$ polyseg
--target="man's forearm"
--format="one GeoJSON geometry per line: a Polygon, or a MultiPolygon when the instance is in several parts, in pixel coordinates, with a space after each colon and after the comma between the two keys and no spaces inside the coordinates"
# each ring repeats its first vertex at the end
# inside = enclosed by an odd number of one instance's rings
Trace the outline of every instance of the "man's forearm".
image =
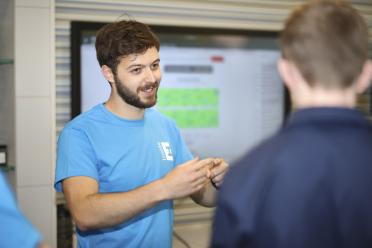
{"type": "Polygon", "coordinates": [[[205,183],[205,185],[200,191],[195,193],[196,194],[191,195],[191,197],[193,200],[195,202],[200,205],[207,207],[214,207],[216,202],[216,196],[217,192],[216,190],[211,183],[210,180],[206,180],[205,183]]]}
{"type": "Polygon", "coordinates": [[[114,193],[99,193],[88,195],[77,202],[73,203],[73,207],[74,211],[72,211],[74,219],[79,229],[84,231],[114,226],[122,223],[150,208],[162,201],[167,199],[167,197],[160,180],[158,180],[151,183],[128,192],[114,193]]]}

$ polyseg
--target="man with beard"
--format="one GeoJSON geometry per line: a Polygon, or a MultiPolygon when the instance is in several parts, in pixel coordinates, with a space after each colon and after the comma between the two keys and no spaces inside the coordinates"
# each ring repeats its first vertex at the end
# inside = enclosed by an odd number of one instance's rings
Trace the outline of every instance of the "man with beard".
{"type": "Polygon", "coordinates": [[[281,35],[281,45],[282,57],[278,63],[279,72],[289,90],[296,109],[280,132],[257,147],[232,167],[225,179],[219,194],[211,247],[288,248],[325,248],[372,247],[372,125],[363,115],[355,109],[357,95],[367,89],[372,77],[372,63],[368,58],[368,31],[366,23],[358,12],[347,2],[336,0],[313,0],[295,9],[287,21],[281,35]]]}
{"type": "Polygon", "coordinates": [[[77,117],[65,126],[58,140],[58,149],[55,187],[57,191],[63,191],[77,229],[78,247],[172,247],[173,199],[189,196],[198,204],[209,207],[214,206],[216,190],[212,184],[219,186],[227,169],[227,164],[221,159],[211,158],[205,159],[193,158],[185,144],[175,123],[152,108],[156,103],[158,89],[161,78],[159,51],[159,41],[147,25],[134,21],[121,21],[106,25],[97,33],[96,42],[97,58],[101,67],[102,74],[111,86],[111,93],[108,100],[77,117]]]}

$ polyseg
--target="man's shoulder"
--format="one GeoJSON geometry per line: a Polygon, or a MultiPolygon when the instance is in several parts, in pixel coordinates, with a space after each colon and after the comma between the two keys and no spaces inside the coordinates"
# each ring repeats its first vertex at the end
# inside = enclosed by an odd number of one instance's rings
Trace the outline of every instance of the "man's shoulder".
{"type": "Polygon", "coordinates": [[[78,115],[71,120],[64,126],[63,131],[64,131],[72,129],[79,130],[83,130],[87,128],[87,127],[91,125],[91,123],[96,122],[96,120],[102,119],[102,115],[100,118],[101,113],[99,104],[91,109],[78,115]]]}
{"type": "Polygon", "coordinates": [[[260,143],[244,155],[238,160],[232,164],[230,169],[224,180],[224,183],[222,192],[224,200],[237,203],[249,199],[247,198],[254,199],[262,193],[266,186],[266,184],[272,182],[273,178],[278,176],[277,172],[291,172],[294,165],[306,166],[297,162],[302,160],[301,156],[297,156],[295,149],[296,143],[292,133],[288,134],[282,130],[281,131],[260,143]],[[240,200],[235,200],[238,195],[240,200]],[[250,194],[250,198],[246,196],[250,194]]]}
{"type": "Polygon", "coordinates": [[[315,128],[310,127],[306,130],[299,128],[285,127],[276,134],[259,144],[239,159],[231,168],[231,176],[237,185],[249,181],[248,176],[253,181],[259,178],[261,179],[266,178],[275,172],[280,171],[285,173],[288,172],[288,175],[294,175],[296,171],[307,171],[312,169],[315,161],[319,164],[324,164],[330,156],[334,153],[332,143],[320,131],[315,128]]]}
{"type": "Polygon", "coordinates": [[[299,145],[294,138],[296,134],[289,133],[284,130],[281,130],[276,134],[262,141],[254,147],[233,164],[231,172],[235,174],[234,177],[239,177],[243,176],[248,173],[252,174],[259,173],[259,171],[263,170],[267,167],[271,166],[275,164],[279,164],[284,160],[286,160],[286,163],[293,153],[292,151],[299,145]]]}
{"type": "Polygon", "coordinates": [[[266,157],[271,156],[273,149],[275,150],[276,145],[275,145],[280,139],[280,134],[276,134],[262,141],[255,146],[253,147],[236,161],[232,163],[231,173],[235,173],[237,175],[241,174],[242,172],[247,170],[251,170],[253,165],[254,166],[258,163],[262,164],[266,157]]]}

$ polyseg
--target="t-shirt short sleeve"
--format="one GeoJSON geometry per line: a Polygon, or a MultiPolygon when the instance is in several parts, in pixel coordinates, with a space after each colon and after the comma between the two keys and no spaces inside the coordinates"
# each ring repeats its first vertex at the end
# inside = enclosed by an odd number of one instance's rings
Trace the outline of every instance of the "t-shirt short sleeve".
{"type": "Polygon", "coordinates": [[[58,192],[62,192],[62,181],[67,178],[75,176],[85,176],[90,177],[98,181],[98,173],[97,168],[96,155],[87,135],[81,130],[70,128],[68,128],[63,130],[58,140],[56,172],[55,179],[55,183],[54,187],[58,192]]]}
{"type": "Polygon", "coordinates": [[[0,247],[4,248],[23,247],[36,247],[41,239],[40,233],[34,228],[21,212],[17,206],[16,202],[10,189],[6,181],[1,172],[0,173],[0,194],[1,198],[0,205],[0,218],[1,222],[0,227],[0,247]]]}

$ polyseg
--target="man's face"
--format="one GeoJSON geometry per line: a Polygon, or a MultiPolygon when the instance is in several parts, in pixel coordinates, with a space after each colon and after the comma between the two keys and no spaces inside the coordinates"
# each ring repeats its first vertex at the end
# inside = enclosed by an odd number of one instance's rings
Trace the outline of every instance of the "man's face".
{"type": "Polygon", "coordinates": [[[142,54],[135,54],[122,58],[117,67],[117,71],[114,75],[114,79],[115,81],[113,85],[116,89],[117,94],[127,103],[138,108],[142,109],[151,107],[155,105],[157,100],[157,92],[161,78],[161,73],[159,63],[160,63],[159,56],[157,49],[153,47],[147,50],[142,54]]]}

